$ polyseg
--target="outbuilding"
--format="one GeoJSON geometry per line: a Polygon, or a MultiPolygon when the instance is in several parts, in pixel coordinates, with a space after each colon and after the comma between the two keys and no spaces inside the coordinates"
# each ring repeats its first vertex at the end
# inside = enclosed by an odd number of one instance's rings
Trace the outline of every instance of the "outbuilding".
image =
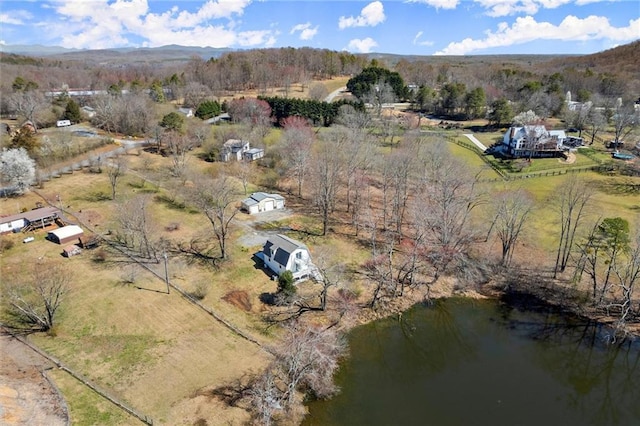
{"type": "Polygon", "coordinates": [[[47,236],[47,239],[58,244],[65,244],[73,241],[78,240],[83,236],[84,232],[79,226],[75,225],[68,225],[49,232],[47,236]]]}
{"type": "Polygon", "coordinates": [[[66,247],[63,250],[63,256],[69,258],[76,255],[81,254],[82,250],[79,246],[74,244],[66,247]]]}
{"type": "Polygon", "coordinates": [[[281,196],[277,194],[270,194],[262,192],[257,192],[252,194],[241,202],[241,209],[250,214],[254,214],[273,210],[282,209],[285,207],[285,199],[281,196]]]}

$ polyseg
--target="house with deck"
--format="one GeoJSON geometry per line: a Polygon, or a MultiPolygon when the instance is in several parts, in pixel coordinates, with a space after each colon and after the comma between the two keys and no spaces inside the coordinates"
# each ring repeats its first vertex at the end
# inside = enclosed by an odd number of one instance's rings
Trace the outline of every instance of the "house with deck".
{"type": "Polygon", "coordinates": [[[512,158],[530,158],[557,157],[563,155],[563,149],[564,143],[567,138],[564,130],[547,130],[544,125],[527,125],[518,127],[511,127],[505,134],[501,145],[498,150],[505,155],[512,158]]]}
{"type": "Polygon", "coordinates": [[[291,271],[295,280],[302,280],[314,275],[315,267],[313,266],[308,248],[302,243],[280,234],[269,237],[262,250],[258,255],[267,267],[278,276],[285,271],[291,271]]]}
{"type": "Polygon", "coordinates": [[[32,230],[38,228],[43,228],[52,224],[53,224],[60,215],[60,209],[53,207],[42,207],[12,215],[0,217],[0,234],[14,232],[18,232],[24,230],[32,230]]]}

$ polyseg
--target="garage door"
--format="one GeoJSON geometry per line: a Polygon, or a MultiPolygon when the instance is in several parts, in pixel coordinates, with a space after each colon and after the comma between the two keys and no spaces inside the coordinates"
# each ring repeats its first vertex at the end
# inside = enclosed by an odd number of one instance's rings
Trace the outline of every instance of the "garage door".
{"type": "Polygon", "coordinates": [[[264,205],[265,207],[265,211],[270,211],[274,209],[274,204],[273,200],[269,201],[265,201],[264,205]]]}

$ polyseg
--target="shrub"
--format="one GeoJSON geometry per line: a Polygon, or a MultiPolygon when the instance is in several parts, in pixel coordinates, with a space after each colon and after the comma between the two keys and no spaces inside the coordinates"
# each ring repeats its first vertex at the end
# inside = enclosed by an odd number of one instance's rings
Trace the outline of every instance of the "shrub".
{"type": "Polygon", "coordinates": [[[14,241],[3,237],[4,238],[0,238],[0,253],[2,253],[6,251],[11,249],[14,245],[14,241]]]}
{"type": "Polygon", "coordinates": [[[278,278],[278,293],[279,293],[287,298],[290,298],[295,295],[297,290],[294,284],[294,279],[292,271],[284,271],[278,278]]]}

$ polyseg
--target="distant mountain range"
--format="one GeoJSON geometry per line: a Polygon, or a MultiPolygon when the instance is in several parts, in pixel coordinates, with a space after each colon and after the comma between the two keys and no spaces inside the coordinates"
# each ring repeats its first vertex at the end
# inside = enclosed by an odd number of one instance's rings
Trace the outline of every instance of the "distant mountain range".
{"type": "Polygon", "coordinates": [[[107,49],[87,50],[89,49],[72,49],[59,46],[27,45],[0,45],[0,52],[31,56],[48,57],[58,57],[61,59],[95,59],[101,57],[109,57],[109,59],[120,56],[129,60],[134,55],[141,60],[160,60],[167,59],[176,60],[188,58],[194,55],[202,57],[203,59],[216,58],[227,52],[233,51],[233,49],[224,48],[200,47],[173,45],[169,45],[152,48],[138,48],[130,47],[107,49]]]}

